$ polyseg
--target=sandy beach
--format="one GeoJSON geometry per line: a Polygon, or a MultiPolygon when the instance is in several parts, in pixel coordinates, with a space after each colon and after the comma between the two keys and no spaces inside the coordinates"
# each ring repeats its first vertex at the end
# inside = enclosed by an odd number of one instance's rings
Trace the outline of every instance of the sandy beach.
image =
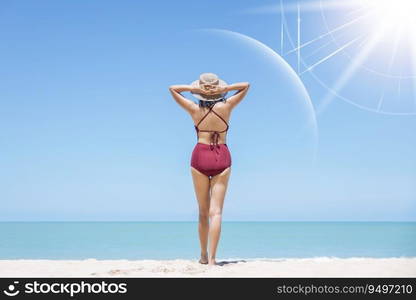
{"type": "Polygon", "coordinates": [[[236,259],[218,260],[219,265],[215,266],[201,265],[195,260],[184,260],[180,259],[170,260],[98,260],[94,259],[78,260],[0,260],[0,277],[416,277],[416,258],[335,258],[323,257],[319,258],[262,259],[236,259]]]}

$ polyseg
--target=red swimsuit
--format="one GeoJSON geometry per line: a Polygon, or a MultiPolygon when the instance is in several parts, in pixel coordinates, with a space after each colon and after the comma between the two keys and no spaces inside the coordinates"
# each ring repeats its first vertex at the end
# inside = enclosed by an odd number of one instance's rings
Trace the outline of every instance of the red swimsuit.
{"type": "Polygon", "coordinates": [[[228,131],[229,125],[221,116],[216,113],[213,109],[216,103],[215,102],[205,115],[198,123],[195,127],[197,133],[197,137],[199,137],[199,132],[212,132],[210,144],[197,143],[194,148],[191,159],[191,166],[207,176],[214,176],[222,172],[227,168],[231,166],[231,155],[227,145],[225,144],[218,144],[219,133],[228,131]],[[205,118],[211,111],[218,116],[226,125],[226,129],[222,131],[202,130],[199,129],[198,126],[205,118]]]}

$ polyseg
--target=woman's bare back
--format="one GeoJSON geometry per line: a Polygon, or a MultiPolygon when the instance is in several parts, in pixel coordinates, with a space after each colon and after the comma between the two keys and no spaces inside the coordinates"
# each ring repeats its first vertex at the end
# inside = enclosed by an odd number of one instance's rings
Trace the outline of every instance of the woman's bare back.
{"type": "Polygon", "coordinates": [[[219,132],[218,144],[226,144],[226,139],[227,131],[225,131],[229,122],[231,115],[231,111],[230,106],[222,102],[218,102],[211,109],[214,111],[209,112],[210,108],[200,107],[199,110],[192,114],[191,114],[195,127],[199,123],[198,127],[199,131],[198,135],[199,137],[197,142],[206,144],[210,144],[211,138],[213,132],[204,132],[204,130],[215,131],[219,132]],[[207,116],[204,118],[205,114],[207,116]]]}

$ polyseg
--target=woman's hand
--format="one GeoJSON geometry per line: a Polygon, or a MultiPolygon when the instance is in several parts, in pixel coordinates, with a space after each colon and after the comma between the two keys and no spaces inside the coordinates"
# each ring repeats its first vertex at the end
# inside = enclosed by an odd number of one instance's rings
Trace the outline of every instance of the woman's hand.
{"type": "Polygon", "coordinates": [[[198,94],[207,94],[208,92],[208,90],[200,88],[201,87],[192,87],[191,89],[191,93],[198,94]]]}
{"type": "Polygon", "coordinates": [[[211,95],[222,94],[228,91],[227,86],[208,86],[210,87],[204,86],[203,88],[199,87],[193,87],[191,91],[193,93],[203,94],[207,95],[211,95]]]}
{"type": "Polygon", "coordinates": [[[210,95],[214,95],[221,94],[227,92],[227,87],[221,86],[210,86],[210,87],[205,89],[205,94],[210,95]]]}
{"type": "Polygon", "coordinates": [[[210,96],[211,95],[222,94],[228,91],[227,88],[227,86],[217,86],[213,88],[209,91],[210,96]]]}

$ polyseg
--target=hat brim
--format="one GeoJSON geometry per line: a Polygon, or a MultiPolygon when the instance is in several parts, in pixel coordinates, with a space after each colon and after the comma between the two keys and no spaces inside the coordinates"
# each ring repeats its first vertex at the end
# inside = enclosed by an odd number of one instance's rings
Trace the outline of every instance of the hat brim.
{"type": "MultiPolygon", "coordinates": [[[[191,92],[192,95],[197,98],[201,100],[208,101],[215,101],[220,99],[226,96],[227,94],[227,92],[221,94],[209,95],[200,94],[191,92]]],[[[199,80],[194,80],[190,85],[193,87],[200,87],[199,82],[199,80]]],[[[226,86],[228,85],[224,80],[220,79],[219,80],[219,86],[226,86]]]]}

